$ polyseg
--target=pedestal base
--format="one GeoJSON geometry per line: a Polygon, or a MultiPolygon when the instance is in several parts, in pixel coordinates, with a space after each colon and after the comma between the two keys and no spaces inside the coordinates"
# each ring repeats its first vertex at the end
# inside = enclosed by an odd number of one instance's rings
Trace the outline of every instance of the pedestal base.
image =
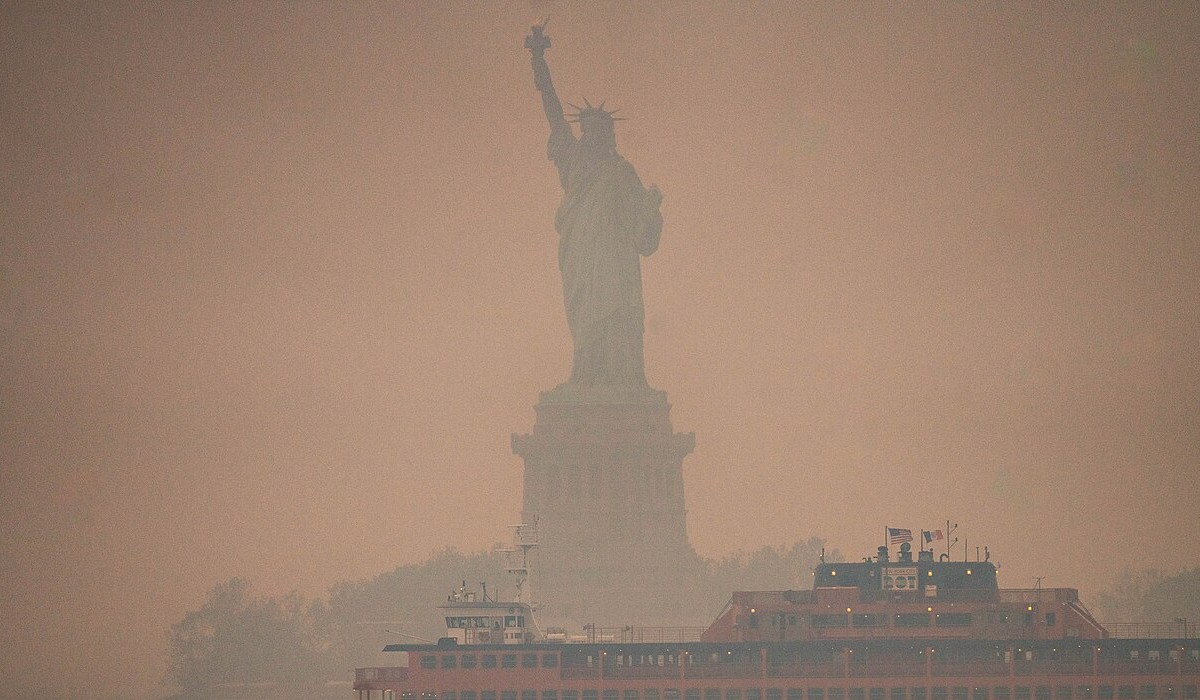
{"type": "Polygon", "coordinates": [[[536,408],[537,421],[531,434],[512,436],[513,451],[525,461],[523,519],[538,522],[539,546],[533,583],[535,600],[542,604],[543,618],[562,618],[580,623],[617,624],[695,624],[694,584],[700,563],[687,541],[681,460],[694,449],[694,433],[673,433],[665,392],[644,388],[582,386],[566,384],[543,394],[536,408]]]}

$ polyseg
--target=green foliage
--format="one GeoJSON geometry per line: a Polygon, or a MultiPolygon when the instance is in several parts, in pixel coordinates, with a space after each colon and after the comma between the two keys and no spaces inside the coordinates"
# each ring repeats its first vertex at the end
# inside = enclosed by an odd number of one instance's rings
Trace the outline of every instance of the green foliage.
{"type": "MultiPolygon", "coordinates": [[[[391,663],[380,651],[386,643],[436,640],[445,631],[435,606],[463,580],[470,587],[506,579],[502,557],[497,551],[465,554],[450,548],[435,553],[424,563],[403,566],[363,581],[337,583],[330,589],[328,601],[308,601],[294,593],[281,597],[255,598],[247,581],[237,578],[213,586],[203,606],[171,627],[169,638],[169,673],[186,698],[205,698],[216,686],[226,683],[284,682],[298,683],[344,677],[350,668],[391,663]]],[[[807,589],[824,543],[814,538],[788,546],[769,546],[702,563],[700,584],[706,607],[719,611],[734,590],[807,589]]],[[[490,594],[502,599],[513,596],[514,591],[488,589],[490,594]]],[[[829,559],[840,560],[836,552],[829,559]]]]}
{"type": "Polygon", "coordinates": [[[320,629],[326,614],[322,603],[307,601],[295,592],[282,597],[252,598],[250,585],[245,579],[235,578],[213,586],[200,610],[188,612],[182,621],[170,627],[168,648],[168,669],[171,679],[178,684],[183,698],[205,698],[216,685],[281,680],[300,682],[322,679],[330,674],[327,661],[328,641],[320,629]]]}
{"type": "MultiPolygon", "coordinates": [[[[811,588],[812,571],[817,566],[825,541],[814,537],[805,542],[797,542],[789,547],[768,545],[749,553],[739,552],[719,560],[705,560],[709,586],[727,596],[735,590],[782,590],[811,588]]],[[[840,556],[836,551],[828,558],[832,561],[840,560],[840,556]]]]}
{"type": "MultiPolygon", "coordinates": [[[[365,660],[375,658],[384,644],[436,639],[444,634],[444,625],[435,606],[464,580],[473,590],[481,582],[495,582],[505,579],[503,557],[495,551],[465,555],[451,547],[434,554],[422,564],[402,566],[368,580],[338,583],[330,589],[329,612],[331,630],[335,643],[335,654],[345,667],[366,666],[365,660]]],[[[505,596],[503,591],[489,590],[489,595],[505,596]]]]}
{"type": "Polygon", "coordinates": [[[1171,622],[1177,619],[1185,619],[1200,624],[1200,568],[1185,570],[1173,575],[1167,575],[1158,570],[1152,569],[1137,571],[1127,567],[1118,572],[1110,588],[1099,594],[1094,605],[1097,617],[1106,623],[1154,623],[1171,622]]]}

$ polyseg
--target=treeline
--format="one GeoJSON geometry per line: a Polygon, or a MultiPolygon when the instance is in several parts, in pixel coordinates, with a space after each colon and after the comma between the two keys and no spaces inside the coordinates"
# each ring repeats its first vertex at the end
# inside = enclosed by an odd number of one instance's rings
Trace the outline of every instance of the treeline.
{"type": "MultiPolygon", "coordinates": [[[[352,668],[395,663],[380,651],[385,644],[435,640],[444,633],[435,607],[462,581],[477,589],[479,582],[507,582],[502,555],[495,552],[464,554],[452,548],[436,553],[421,564],[402,566],[370,579],[333,585],[325,599],[309,600],[295,593],[282,596],[256,596],[247,580],[237,578],[214,585],[202,606],[171,626],[168,638],[168,681],[178,688],[181,700],[220,696],[220,689],[239,684],[289,683],[294,685],[319,684],[329,680],[350,680],[352,668]]],[[[824,541],[814,538],[785,547],[770,546],[704,562],[703,591],[715,617],[732,591],[750,589],[805,589],[811,587],[811,573],[823,551],[824,541]]],[[[827,555],[832,562],[841,559],[836,552],[827,555]]],[[[512,591],[499,590],[497,596],[511,596],[512,591]]]]}
{"type": "Polygon", "coordinates": [[[1125,568],[1118,572],[1109,588],[1099,593],[1092,605],[1094,615],[1104,623],[1167,623],[1183,625],[1184,621],[1188,621],[1188,633],[1193,635],[1200,626],[1200,567],[1169,575],[1157,569],[1137,570],[1125,568]]]}

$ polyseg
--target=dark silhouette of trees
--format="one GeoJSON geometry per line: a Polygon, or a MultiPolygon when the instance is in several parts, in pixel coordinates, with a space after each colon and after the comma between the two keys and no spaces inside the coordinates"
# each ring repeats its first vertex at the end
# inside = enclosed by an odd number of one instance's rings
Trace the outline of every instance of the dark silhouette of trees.
{"type": "Polygon", "coordinates": [[[213,587],[199,610],[188,612],[182,620],[170,628],[168,648],[168,673],[179,687],[183,698],[206,698],[220,685],[284,680],[293,683],[323,680],[330,676],[328,636],[323,629],[328,617],[322,603],[308,601],[294,593],[280,597],[252,598],[250,584],[243,579],[234,578],[213,587]]]}
{"type": "MultiPolygon", "coordinates": [[[[395,659],[381,650],[387,643],[434,641],[445,632],[436,608],[460,582],[477,591],[487,581],[489,595],[501,600],[513,598],[515,589],[494,586],[508,582],[502,556],[495,551],[465,554],[450,548],[435,553],[424,563],[402,566],[372,578],[332,585],[327,600],[309,601],[295,593],[279,597],[255,597],[247,580],[236,578],[214,585],[202,606],[170,627],[168,649],[170,679],[179,686],[182,700],[209,698],[224,685],[267,683],[300,686],[334,680],[349,680],[355,667],[394,665],[395,659]]],[[[789,546],[771,546],[704,562],[701,585],[706,604],[716,613],[735,590],[811,588],[811,571],[817,564],[824,542],[814,538],[789,546]]],[[[828,559],[840,560],[835,552],[828,559]]]]}
{"type": "Polygon", "coordinates": [[[1115,577],[1111,587],[1098,595],[1094,605],[1098,619],[1108,623],[1172,623],[1188,619],[1189,632],[1200,628],[1191,626],[1200,623],[1200,567],[1169,575],[1155,569],[1139,570],[1124,568],[1115,577]]]}

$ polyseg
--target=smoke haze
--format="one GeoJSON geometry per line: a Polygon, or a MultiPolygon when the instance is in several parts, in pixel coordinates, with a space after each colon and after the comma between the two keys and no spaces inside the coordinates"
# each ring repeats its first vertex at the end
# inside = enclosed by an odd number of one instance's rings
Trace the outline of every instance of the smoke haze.
{"type": "Polygon", "coordinates": [[[548,60],[561,96],[621,108],[617,147],[664,196],[662,246],[644,265],[647,379],[669,393],[676,430],[696,432],[696,452],[684,461],[690,539],[705,557],[820,535],[851,558],[872,553],[885,525],[927,529],[954,520],[970,548],[989,546],[1005,587],[1078,586],[1086,602],[1123,565],[1174,570],[1200,563],[1197,533],[1200,293],[1199,7],[1193,3],[1004,4],[452,2],[374,3],[2,3],[0,116],[0,422],[0,676],[13,688],[74,688],[98,696],[163,694],[165,630],[220,580],[243,575],[264,593],[309,593],[419,560],[448,545],[474,552],[502,539],[520,514],[521,467],[508,435],[529,430],[538,393],[568,378],[572,348],[563,313],[553,220],[561,189],[545,152],[548,133],[522,41],[531,23],[550,13],[548,60]]]}

